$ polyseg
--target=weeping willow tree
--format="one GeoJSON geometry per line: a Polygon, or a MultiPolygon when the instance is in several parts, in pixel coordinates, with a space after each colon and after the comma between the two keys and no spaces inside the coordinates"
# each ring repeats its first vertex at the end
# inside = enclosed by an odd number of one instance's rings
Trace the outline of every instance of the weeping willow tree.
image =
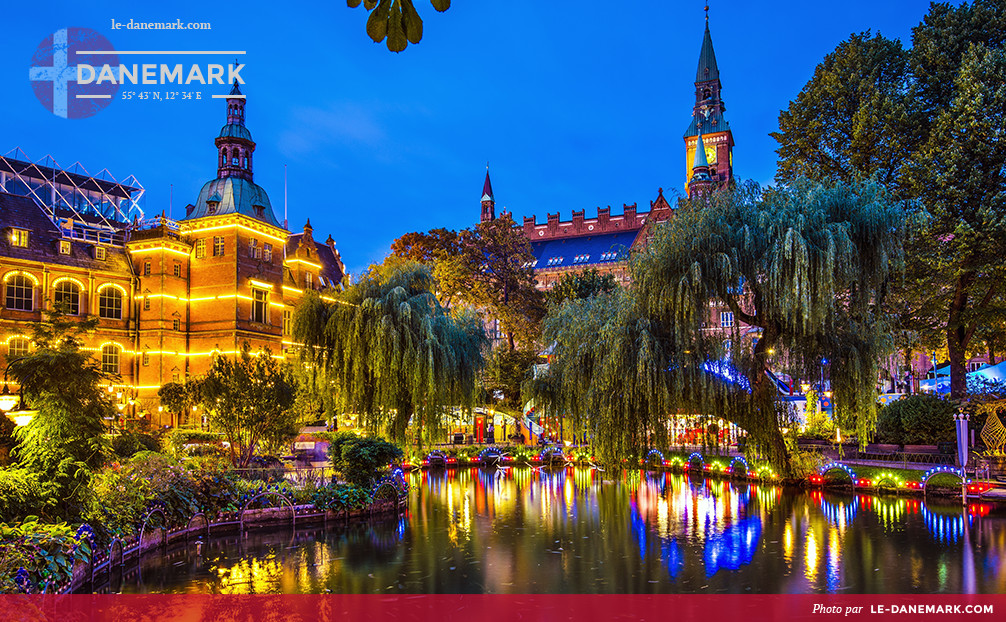
{"type": "Polygon", "coordinates": [[[442,431],[445,412],[457,406],[472,409],[487,340],[481,322],[475,314],[464,311],[448,313],[434,296],[435,282],[428,268],[418,264],[393,261],[372,268],[363,278],[329,303],[308,292],[296,309],[293,320],[294,339],[302,343],[303,363],[315,372],[320,387],[332,389],[336,409],[361,415],[361,424],[374,433],[385,433],[399,443],[406,443],[406,431],[411,422],[416,426],[416,441],[423,445],[442,431]]]}
{"type": "Polygon", "coordinates": [[[639,314],[639,308],[629,291],[618,289],[583,299],[570,299],[551,309],[542,328],[544,342],[552,344],[552,362],[546,372],[524,384],[524,393],[534,398],[538,407],[545,415],[568,416],[577,433],[588,431],[592,437],[595,456],[604,462],[614,464],[654,442],[662,446],[666,443],[666,415],[670,396],[666,369],[669,356],[665,349],[666,340],[657,324],[639,314]]]}
{"type": "Polygon", "coordinates": [[[722,416],[747,430],[752,440],[779,470],[789,474],[789,459],[780,429],[780,413],[775,385],[766,373],[785,351],[790,365],[811,372],[824,357],[832,360],[831,376],[840,424],[856,430],[862,443],[871,435],[876,418],[875,393],[878,355],[890,346],[886,317],[881,310],[889,279],[901,269],[903,210],[873,184],[827,187],[797,181],[794,185],[762,192],[756,184],[744,184],[731,190],[683,204],[633,262],[632,271],[639,312],[666,326],[671,411],[722,416]],[[709,330],[711,310],[726,306],[739,322],[727,333],[709,330]],[[754,348],[744,333],[752,328],[759,332],[754,348]]]}

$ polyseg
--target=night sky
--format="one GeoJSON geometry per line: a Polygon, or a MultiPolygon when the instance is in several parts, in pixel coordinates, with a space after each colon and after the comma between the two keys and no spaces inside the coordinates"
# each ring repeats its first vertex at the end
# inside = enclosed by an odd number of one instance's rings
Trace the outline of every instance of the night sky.
{"type": "MultiPolygon", "coordinates": [[[[283,220],[284,165],[288,166],[289,223],[296,232],[310,216],[317,241],[332,233],[350,271],[357,274],[386,255],[391,241],[405,232],[436,227],[463,228],[476,222],[487,160],[498,206],[520,217],[559,211],[568,220],[572,210],[611,205],[616,214],[626,202],[647,210],[659,187],[679,193],[684,181],[683,135],[691,112],[695,71],[703,32],[703,2],[543,2],[539,0],[457,0],[447,13],[437,14],[426,0],[415,0],[426,27],[422,42],[397,55],[366,37],[364,9],[348,9],[341,0],[319,2],[180,2],[157,8],[124,2],[8,3],[4,11],[0,73],[4,85],[0,108],[0,153],[19,147],[35,160],[51,154],[65,169],[78,161],[93,175],[106,168],[118,179],[134,174],[146,189],[144,209],[148,217],[170,207],[176,219],[217,171],[213,139],[224,122],[225,102],[208,97],[228,87],[196,85],[186,89],[203,91],[203,100],[118,100],[91,118],[64,120],[53,115],[35,99],[27,74],[38,43],[60,27],[88,27],[102,34],[119,50],[244,50],[248,126],[256,142],[255,181],[268,191],[278,219],[283,220]],[[111,20],[210,22],[210,31],[163,31],[111,30],[111,20]]],[[[810,3],[713,0],[708,14],[735,146],[734,175],[768,184],[774,177],[777,117],[812,75],[814,67],[850,33],[872,29],[910,44],[911,31],[928,9],[928,0],[810,3]]],[[[233,57],[131,57],[130,62],[233,62],[233,57]]],[[[125,85],[121,90],[179,89],[125,85]]]]}

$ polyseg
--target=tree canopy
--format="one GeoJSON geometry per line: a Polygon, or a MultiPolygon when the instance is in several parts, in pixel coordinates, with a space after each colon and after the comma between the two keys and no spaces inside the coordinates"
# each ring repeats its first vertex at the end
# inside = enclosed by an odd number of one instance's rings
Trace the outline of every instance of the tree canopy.
{"type": "Polygon", "coordinates": [[[615,290],[618,286],[613,274],[600,274],[597,269],[592,268],[581,272],[566,272],[545,294],[546,301],[551,304],[560,304],[567,299],[581,299],[604,293],[609,293],[615,290]]]}
{"type": "Polygon", "coordinates": [[[237,357],[216,356],[210,371],[198,380],[201,403],[209,415],[211,425],[223,432],[229,442],[231,459],[235,467],[247,467],[260,443],[278,444],[292,439],[298,432],[296,417],[289,410],[294,398],[294,387],[285,377],[268,348],[253,354],[247,342],[237,357]]]}
{"type": "Polygon", "coordinates": [[[404,443],[409,422],[417,424],[417,440],[438,438],[446,410],[458,406],[473,407],[486,339],[479,316],[462,308],[449,313],[434,296],[434,280],[429,268],[415,263],[391,261],[371,268],[357,283],[337,295],[336,301],[329,304],[310,292],[303,297],[294,314],[294,339],[304,344],[301,351],[305,362],[318,370],[336,393],[336,403],[341,411],[361,414],[361,423],[373,433],[386,432],[395,442],[404,443]]]}
{"type": "Polygon", "coordinates": [[[907,271],[903,287],[897,288],[890,299],[908,346],[948,347],[951,368],[951,394],[960,398],[967,392],[965,357],[976,335],[990,343],[1001,340],[1001,324],[1006,315],[1000,260],[1003,250],[1001,211],[1004,161],[998,147],[1004,130],[1003,45],[1006,40],[1006,11],[998,0],[975,0],[961,4],[933,3],[923,21],[913,29],[913,46],[905,51],[898,42],[865,33],[851,37],[825,58],[796,100],[780,116],[780,131],[772,135],[780,142],[779,179],[785,181],[800,175],[819,180],[844,181],[874,177],[898,197],[912,200],[907,229],[907,271]]]}
{"type": "Polygon", "coordinates": [[[392,243],[392,252],[397,257],[421,262],[430,266],[436,284],[435,288],[439,302],[446,307],[461,305],[471,308],[488,320],[496,320],[510,350],[522,345],[526,349],[533,348],[539,334],[540,324],[545,312],[543,295],[536,289],[533,269],[534,257],[529,243],[521,230],[515,226],[509,214],[458,232],[437,228],[426,233],[408,233],[392,243]]]}

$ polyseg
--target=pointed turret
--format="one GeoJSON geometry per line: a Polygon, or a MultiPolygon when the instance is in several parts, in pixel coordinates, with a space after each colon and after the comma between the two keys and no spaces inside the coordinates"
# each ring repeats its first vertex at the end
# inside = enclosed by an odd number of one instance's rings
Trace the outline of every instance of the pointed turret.
{"type": "Polygon", "coordinates": [[[482,209],[481,222],[487,222],[495,219],[495,204],[487,163],[487,169],[481,201],[482,209]]]}
{"type": "Polygon", "coordinates": [[[694,199],[706,194],[710,191],[712,184],[712,180],[709,171],[709,166],[702,134],[700,133],[697,138],[694,162],[692,168],[692,175],[688,185],[688,194],[690,199],[694,199]]]}

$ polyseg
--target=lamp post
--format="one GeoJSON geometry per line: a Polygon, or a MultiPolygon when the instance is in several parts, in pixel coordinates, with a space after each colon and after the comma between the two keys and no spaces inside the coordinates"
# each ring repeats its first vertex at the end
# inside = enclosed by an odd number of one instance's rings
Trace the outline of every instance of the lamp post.
{"type": "Polygon", "coordinates": [[[969,415],[964,410],[962,406],[954,416],[956,429],[957,445],[957,455],[961,470],[962,484],[962,501],[966,505],[967,499],[966,469],[969,457],[968,434],[969,415]]]}
{"type": "Polygon", "coordinates": [[[820,387],[821,394],[825,391],[824,377],[824,373],[825,367],[828,363],[828,359],[822,357],[821,364],[820,387]]]}

